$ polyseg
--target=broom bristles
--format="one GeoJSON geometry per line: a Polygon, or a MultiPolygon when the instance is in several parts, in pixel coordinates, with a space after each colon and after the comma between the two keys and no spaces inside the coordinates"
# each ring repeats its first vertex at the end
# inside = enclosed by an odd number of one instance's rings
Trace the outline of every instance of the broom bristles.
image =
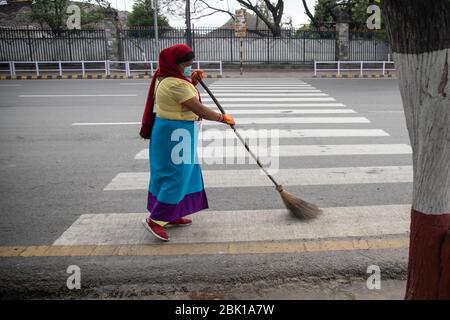
{"type": "Polygon", "coordinates": [[[296,197],[289,193],[284,190],[280,191],[281,197],[287,208],[294,216],[302,220],[315,218],[323,212],[319,207],[314,204],[305,201],[296,197]]]}

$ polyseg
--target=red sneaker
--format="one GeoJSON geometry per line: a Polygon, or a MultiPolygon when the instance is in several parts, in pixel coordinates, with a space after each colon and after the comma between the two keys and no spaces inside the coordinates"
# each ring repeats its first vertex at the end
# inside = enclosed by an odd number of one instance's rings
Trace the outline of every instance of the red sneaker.
{"type": "Polygon", "coordinates": [[[192,220],[187,218],[180,218],[176,220],[168,223],[167,226],[188,226],[192,224],[192,220]]]}
{"type": "Polygon", "coordinates": [[[154,222],[152,220],[147,218],[148,219],[144,219],[142,222],[147,230],[149,231],[157,238],[164,241],[169,241],[170,239],[168,234],[164,231],[163,227],[162,227],[154,222]]]}

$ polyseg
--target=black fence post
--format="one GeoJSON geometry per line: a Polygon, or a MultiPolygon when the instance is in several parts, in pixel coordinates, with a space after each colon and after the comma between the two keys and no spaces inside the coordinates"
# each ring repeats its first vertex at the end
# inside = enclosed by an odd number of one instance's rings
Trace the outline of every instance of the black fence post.
{"type": "Polygon", "coordinates": [[[72,48],[71,33],[70,29],[67,34],[68,36],[69,57],[70,61],[73,61],[72,48]]]}
{"type": "Polygon", "coordinates": [[[195,53],[196,50],[196,46],[195,41],[196,41],[195,36],[195,29],[193,30],[194,29],[189,29],[192,45],[192,47],[191,47],[195,53]]]}
{"type": "Polygon", "coordinates": [[[231,64],[233,64],[233,44],[234,40],[233,38],[233,34],[230,30],[229,35],[230,39],[231,55],[231,64]]]}
{"type": "Polygon", "coordinates": [[[29,51],[30,61],[34,61],[33,56],[32,46],[31,42],[30,31],[31,30],[27,29],[27,39],[29,51]]]}
{"type": "Polygon", "coordinates": [[[302,32],[303,38],[303,64],[306,64],[306,31],[304,31],[302,32]]]}
{"type": "Polygon", "coordinates": [[[108,55],[107,48],[107,39],[105,30],[102,30],[103,42],[104,56],[104,60],[107,60],[108,55]]]}

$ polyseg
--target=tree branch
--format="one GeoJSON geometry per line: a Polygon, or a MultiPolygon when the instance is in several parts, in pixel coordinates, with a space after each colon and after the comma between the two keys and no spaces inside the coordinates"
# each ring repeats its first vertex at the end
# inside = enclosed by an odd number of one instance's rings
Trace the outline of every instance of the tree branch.
{"type": "Polygon", "coordinates": [[[233,13],[232,13],[228,10],[226,10],[219,8],[214,7],[210,5],[203,0],[198,0],[195,2],[198,2],[204,4],[207,8],[215,11],[213,13],[198,17],[198,18],[196,17],[195,19],[199,19],[199,18],[212,15],[218,12],[226,13],[226,14],[230,15],[230,16],[234,21],[235,19],[235,17],[233,13]]]}
{"type": "MultiPolygon", "coordinates": [[[[205,14],[198,16],[197,16],[191,19],[194,20],[198,20],[205,17],[211,16],[217,13],[219,13],[219,11],[215,11],[207,14],[205,14]]],[[[235,20],[235,17],[232,15],[233,20],[235,20]]]]}
{"type": "MultiPolygon", "coordinates": [[[[280,34],[281,27],[280,26],[280,20],[281,20],[278,16],[282,16],[283,9],[282,5],[280,10],[271,11],[274,21],[274,23],[268,20],[268,19],[259,9],[257,5],[253,5],[253,3],[249,0],[237,0],[240,4],[252,11],[264,22],[271,31],[274,36],[279,36],[280,34]]],[[[280,1],[283,5],[283,0],[278,0],[279,3],[280,1]]],[[[264,0],[265,3],[269,2],[269,0],[264,0]]],[[[270,4],[272,7],[274,6],[270,4]]]]}
{"type": "Polygon", "coordinates": [[[306,2],[306,0],[302,0],[302,2],[304,6],[306,15],[307,15],[313,24],[317,29],[320,29],[321,24],[319,22],[311,13],[306,2]]]}

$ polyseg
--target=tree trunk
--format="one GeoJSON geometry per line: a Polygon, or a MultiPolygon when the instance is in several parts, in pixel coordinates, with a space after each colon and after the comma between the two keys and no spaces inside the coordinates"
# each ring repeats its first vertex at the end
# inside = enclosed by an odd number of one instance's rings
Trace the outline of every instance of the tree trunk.
{"type": "Polygon", "coordinates": [[[275,6],[271,2],[267,0],[263,0],[272,16],[273,24],[269,19],[269,17],[264,14],[258,7],[257,5],[253,5],[251,1],[245,0],[237,0],[239,4],[252,11],[264,22],[271,32],[274,37],[279,37],[281,34],[281,19],[283,15],[284,8],[284,4],[283,0],[278,0],[275,6]]]}
{"type": "Polygon", "coordinates": [[[400,88],[408,130],[413,151],[413,200],[411,218],[411,227],[407,285],[405,299],[450,299],[450,85],[449,77],[450,25],[450,1],[446,0],[423,1],[419,0],[382,0],[382,10],[399,74],[400,88]]]}

